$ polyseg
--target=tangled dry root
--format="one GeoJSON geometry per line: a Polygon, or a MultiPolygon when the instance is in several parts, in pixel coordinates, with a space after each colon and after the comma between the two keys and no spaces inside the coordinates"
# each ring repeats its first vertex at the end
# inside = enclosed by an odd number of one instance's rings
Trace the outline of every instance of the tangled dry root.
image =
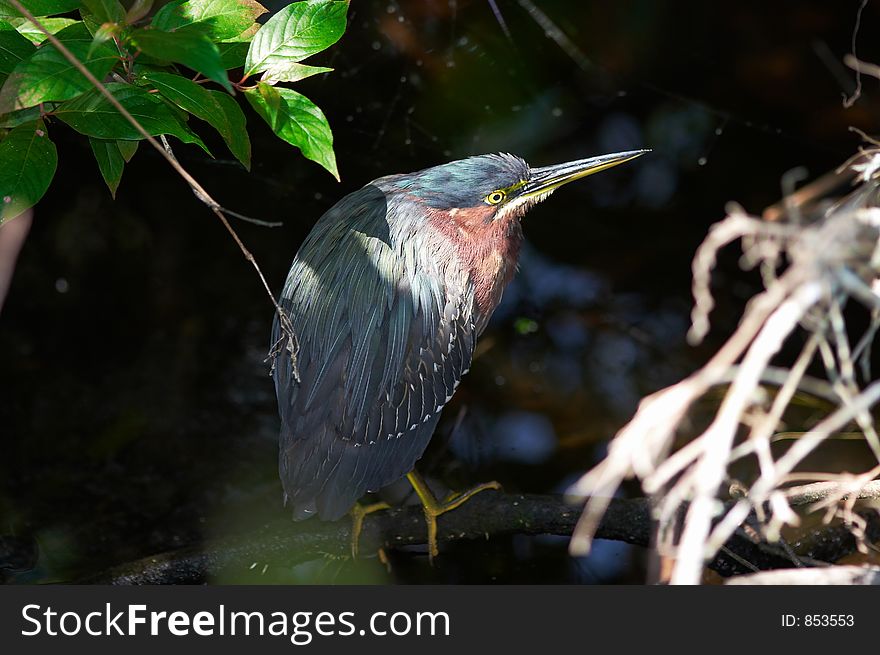
{"type": "Polygon", "coordinates": [[[714,225],[692,262],[694,307],[689,340],[697,343],[706,336],[714,302],[709,281],[720,249],[739,241],[743,251],[742,265],[759,269],[765,287],[748,304],[738,328],[707,364],[685,379],[642,400],[633,418],[613,438],[606,459],[576,482],[570,494],[588,502],[570,547],[575,554],[588,552],[594,530],[609,501],[625,478],[636,477],[655,502],[659,552],[674,559],[669,582],[683,584],[699,583],[704,563],[749,516],[756,517],[766,539],[776,541],[783,526],[799,523],[793,498],[801,498],[805,488],[792,489],[792,482],[808,477],[830,486],[807,510],[824,511],[826,520],[840,516],[858,533],[860,520],[852,506],[880,471],[880,442],[870,409],[880,400],[880,382],[870,382],[870,350],[880,322],[880,149],[865,149],[837,173],[856,177],[856,188],[840,202],[822,201],[808,211],[790,196],[775,222],[749,215],[738,205],[729,205],[726,218],[714,225]],[[795,469],[817,446],[853,422],[873,452],[878,465],[857,475],[795,473],[795,469]],[[783,453],[774,455],[770,445],[793,398],[799,390],[823,397],[831,409],[783,453]],[[712,387],[729,384],[709,426],[684,446],[674,451],[674,438],[684,431],[690,410],[712,387]],[[745,457],[757,459],[758,478],[726,505],[720,499],[732,463],[745,457]],[[851,344],[843,309],[851,301],[867,308],[872,319],[856,344],[851,344]],[[790,369],[772,366],[771,361],[787,339],[800,330],[805,336],[803,347],[790,369]],[[825,369],[826,381],[807,376],[807,369],[817,359],[825,369]],[[779,388],[772,396],[765,391],[768,385],[779,388]]]}

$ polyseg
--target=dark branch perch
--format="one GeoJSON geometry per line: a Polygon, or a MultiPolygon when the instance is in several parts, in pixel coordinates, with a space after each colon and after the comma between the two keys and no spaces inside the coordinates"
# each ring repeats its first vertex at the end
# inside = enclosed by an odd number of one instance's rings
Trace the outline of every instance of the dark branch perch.
{"type": "MultiPolygon", "coordinates": [[[[195,583],[229,567],[248,567],[254,562],[282,559],[288,566],[325,556],[350,557],[350,522],[345,519],[331,524],[314,521],[296,523],[284,517],[248,534],[166,552],[116,567],[84,582],[110,584],[144,584],[195,583]]],[[[439,542],[442,550],[443,544],[463,539],[485,539],[488,535],[519,534],[571,535],[580,513],[579,508],[564,503],[560,496],[520,495],[483,492],[455,511],[443,516],[439,521],[439,542]]],[[[365,522],[360,541],[360,552],[364,555],[375,552],[381,547],[394,547],[425,544],[427,535],[422,510],[417,506],[409,506],[370,515],[365,522]]],[[[641,500],[617,500],[612,505],[600,531],[600,537],[645,546],[650,542],[650,517],[647,503],[641,500]]]]}
{"type": "MultiPolygon", "coordinates": [[[[288,566],[325,556],[349,557],[350,523],[344,520],[334,523],[309,522],[295,523],[285,517],[243,535],[178,549],[121,565],[83,582],[107,584],[174,584],[198,583],[229,568],[248,569],[254,562],[281,561],[288,566]]],[[[510,534],[536,534],[571,535],[580,513],[579,508],[566,504],[559,496],[521,495],[484,492],[460,508],[442,517],[439,522],[439,539],[441,546],[461,539],[484,539],[488,536],[510,534]]],[[[360,543],[361,554],[373,553],[379,548],[426,544],[426,531],[421,509],[414,505],[372,515],[366,520],[360,543]]],[[[742,531],[738,531],[708,566],[724,576],[802,565],[779,547],[754,542],[742,531]]],[[[613,499],[598,529],[597,537],[647,547],[651,544],[652,525],[649,502],[645,499],[613,499]]],[[[794,549],[800,558],[833,561],[855,550],[855,541],[844,526],[827,527],[794,549]]],[[[869,538],[880,533],[880,522],[875,517],[869,520],[869,538]]]]}

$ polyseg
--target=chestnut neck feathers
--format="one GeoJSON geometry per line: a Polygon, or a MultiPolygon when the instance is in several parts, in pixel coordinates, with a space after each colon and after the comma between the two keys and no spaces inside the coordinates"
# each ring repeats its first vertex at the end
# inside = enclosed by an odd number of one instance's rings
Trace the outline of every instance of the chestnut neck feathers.
{"type": "Polygon", "coordinates": [[[375,182],[411,211],[416,211],[427,219],[414,228],[424,243],[432,243],[440,258],[455,257],[473,286],[474,298],[479,315],[480,332],[500,301],[503,290],[515,273],[523,235],[519,220],[532,203],[491,204],[487,199],[496,190],[509,188],[530,179],[529,165],[521,158],[507,154],[493,154],[472,157],[452,162],[407,175],[389,176],[375,182]]]}

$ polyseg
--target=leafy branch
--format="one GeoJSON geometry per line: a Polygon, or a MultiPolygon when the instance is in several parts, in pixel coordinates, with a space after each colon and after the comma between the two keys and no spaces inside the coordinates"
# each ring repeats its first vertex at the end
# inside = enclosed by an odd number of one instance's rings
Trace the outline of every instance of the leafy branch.
{"type": "MultiPolygon", "coordinates": [[[[210,125],[219,134],[234,157],[248,170],[251,163],[251,145],[242,108],[233,96],[240,91],[273,132],[338,178],[332,133],[324,113],[304,95],[282,86],[331,69],[299,63],[337,42],[345,30],[348,1],[313,0],[291,3],[261,24],[256,20],[268,11],[255,0],[173,0],[148,17],[153,0],[137,0],[127,9],[117,0],[0,0],[0,224],[34,205],[47,191],[57,167],[57,150],[49,137],[49,127],[61,122],[88,138],[103,178],[114,196],[126,165],[135,154],[140,141],[146,140],[164,155],[166,149],[150,137],[169,136],[211,152],[190,122],[193,117],[210,125]],[[242,74],[229,76],[237,68],[242,74]]],[[[176,168],[202,200],[210,197],[177,164],[176,168]]],[[[223,209],[216,203],[208,202],[212,209],[223,209]]]]}
{"type": "Polygon", "coordinates": [[[261,25],[255,20],[267,10],[254,0],[174,0],[157,12],[148,26],[140,26],[152,6],[152,0],[136,0],[127,11],[117,0],[0,0],[0,224],[31,207],[46,193],[57,167],[57,149],[48,136],[47,124],[57,119],[88,138],[102,175],[114,197],[124,169],[143,139],[156,149],[218,218],[256,271],[281,320],[284,337],[272,350],[286,349],[296,373],[297,340],[287,315],[279,306],[257,262],[228,221],[227,215],[267,225],[223,208],[178,162],[165,138],[166,134],[211,152],[187,122],[191,115],[212,125],[245,168],[250,169],[251,146],[242,109],[230,94],[241,90],[258,113],[282,139],[295,146],[339,179],[329,125],[322,111],[308,99],[289,88],[274,88],[280,82],[292,82],[329,69],[302,65],[297,62],[334,44],[345,30],[348,2],[312,0],[290,4],[261,25]],[[246,67],[239,82],[231,83],[227,70],[246,67]],[[50,16],[77,11],[81,20],[50,16]],[[257,85],[244,86],[250,76],[263,73],[257,85]],[[203,82],[216,82],[224,91],[205,89],[203,82]],[[180,73],[184,67],[196,73],[191,79],[180,73]]]}

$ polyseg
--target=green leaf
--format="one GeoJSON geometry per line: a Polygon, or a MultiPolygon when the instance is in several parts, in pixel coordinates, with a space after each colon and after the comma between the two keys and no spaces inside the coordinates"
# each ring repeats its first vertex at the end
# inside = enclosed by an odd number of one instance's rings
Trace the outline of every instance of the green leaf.
{"type": "Polygon", "coordinates": [[[80,17],[93,37],[98,30],[102,25],[104,23],[84,8],[80,8],[80,17]]]}
{"type": "Polygon", "coordinates": [[[16,127],[22,124],[40,119],[42,113],[39,107],[32,107],[20,110],[4,114],[0,114],[0,129],[7,128],[5,129],[16,127]]]}
{"type": "Polygon", "coordinates": [[[99,26],[93,33],[93,38],[88,51],[88,55],[90,58],[98,47],[112,40],[114,36],[115,36],[121,32],[119,24],[107,22],[99,26]]]}
{"type": "Polygon", "coordinates": [[[82,5],[101,23],[120,23],[125,19],[126,9],[122,6],[118,0],[81,0],[82,5]]]}
{"type": "Polygon", "coordinates": [[[246,118],[237,101],[229,95],[221,91],[209,91],[225,114],[228,125],[228,135],[221,132],[225,142],[232,153],[249,172],[251,165],[251,142],[246,127],[246,118]]]}
{"type": "Polygon", "coordinates": [[[54,175],[57,165],[57,152],[55,146],[48,137],[45,125],[41,119],[21,125],[12,130],[0,143],[0,224],[9,219],[13,218],[34,205],[45,193],[54,175]]]}
{"type": "Polygon", "coordinates": [[[320,0],[307,2],[297,2],[287,6],[270,18],[254,36],[246,61],[245,69],[248,76],[278,66],[301,60],[330,46],[342,36],[346,26],[347,2],[320,0]]]}
{"type": "MultiPolygon", "coordinates": [[[[92,88],[91,84],[52,44],[46,44],[16,66],[0,90],[0,114],[50,101],[60,101],[72,98],[92,88]]],[[[61,30],[56,36],[85,66],[98,79],[104,78],[118,61],[117,52],[108,46],[99,46],[89,55],[92,38],[82,21],[61,30]]]]}
{"type": "MultiPolygon", "coordinates": [[[[47,38],[44,32],[38,28],[35,24],[22,18],[11,18],[7,20],[16,27],[17,31],[34,44],[40,44],[47,38]]],[[[44,18],[39,21],[52,34],[56,34],[63,29],[78,22],[73,19],[67,18],[44,18]]]]}
{"type": "MultiPolygon", "coordinates": [[[[86,136],[107,139],[138,140],[143,138],[140,132],[101,94],[94,89],[73,100],[63,103],[53,112],[55,116],[86,136]]],[[[142,126],[152,136],[163,134],[175,136],[185,143],[194,143],[210,154],[210,152],[200,138],[159,98],[143,89],[125,83],[110,83],[105,85],[114,97],[142,126]]]]}
{"type": "Polygon", "coordinates": [[[89,138],[90,145],[99,167],[101,174],[110,190],[112,196],[115,200],[116,191],[121,180],[125,162],[119,147],[117,141],[92,138],[89,138]]]}
{"type": "Polygon", "coordinates": [[[148,80],[161,95],[182,109],[208,122],[222,118],[222,112],[207,89],[179,75],[165,72],[153,72],[144,74],[144,79],[148,80]]]}
{"type": "Polygon", "coordinates": [[[266,114],[271,120],[264,118],[269,124],[272,130],[276,132],[280,129],[283,122],[284,114],[281,110],[282,97],[280,93],[269,85],[262,83],[258,83],[256,91],[259,96],[259,100],[266,105],[266,114]]]}
{"type": "Polygon", "coordinates": [[[211,124],[223,138],[230,150],[242,163],[247,169],[250,165],[250,144],[245,127],[245,118],[238,105],[229,95],[219,91],[212,92],[181,76],[168,73],[148,73],[143,76],[158,90],[161,95],[182,109],[211,124]]]}
{"type": "Polygon", "coordinates": [[[339,180],[339,176],[333,146],[333,136],[326,118],[321,110],[306,97],[290,89],[273,87],[261,81],[256,88],[246,91],[245,96],[253,107],[279,137],[300,149],[305,157],[321,165],[339,180]]]}
{"type": "MultiPolygon", "coordinates": [[[[70,12],[79,8],[80,4],[79,0],[20,0],[21,4],[35,17],[39,17],[70,12]]],[[[12,17],[17,18],[22,16],[12,5],[8,0],[0,0],[0,18],[12,17]]]]}
{"type": "Polygon", "coordinates": [[[126,163],[132,159],[138,148],[140,141],[133,141],[119,140],[117,143],[121,154],[126,163]]]}
{"type": "Polygon", "coordinates": [[[126,14],[124,21],[124,24],[131,25],[137,22],[146,16],[152,8],[153,0],[135,0],[126,14]]]}
{"type": "Polygon", "coordinates": [[[273,84],[277,82],[295,82],[321,73],[332,72],[333,68],[311,66],[298,63],[292,62],[285,65],[272,66],[263,73],[261,80],[273,84]]]}
{"type": "Polygon", "coordinates": [[[148,72],[166,72],[170,69],[166,66],[155,65],[147,62],[149,58],[145,56],[142,56],[135,59],[131,68],[133,77],[136,78],[148,72]]]}
{"type": "Polygon", "coordinates": [[[176,62],[201,73],[210,79],[219,83],[231,93],[232,89],[217,47],[204,35],[194,31],[163,32],[155,29],[139,29],[132,32],[131,40],[140,50],[148,55],[164,60],[176,62]]]}
{"type": "Polygon", "coordinates": [[[246,55],[249,48],[249,43],[245,42],[223,42],[217,44],[223,65],[226,70],[244,67],[246,55]]]}
{"type": "Polygon", "coordinates": [[[151,24],[158,29],[169,31],[185,28],[192,28],[200,30],[214,41],[224,40],[237,36],[252,26],[257,17],[267,12],[266,8],[254,0],[190,0],[186,2],[174,2],[165,6],[156,13],[151,24]]]}
{"type": "Polygon", "coordinates": [[[217,43],[224,66],[227,70],[243,67],[250,46],[250,42],[261,26],[257,23],[255,23],[243,32],[231,38],[217,43]]]}
{"type": "Polygon", "coordinates": [[[164,26],[172,25],[171,24],[174,19],[173,14],[178,11],[180,6],[184,3],[185,0],[171,0],[158,9],[150,22],[151,25],[159,29],[168,29],[164,26]]]}
{"type": "Polygon", "coordinates": [[[12,30],[10,31],[0,31],[0,73],[6,74],[10,73],[19,62],[27,58],[33,54],[35,50],[34,45],[17,31],[12,30]]]}
{"type": "Polygon", "coordinates": [[[250,27],[239,34],[231,38],[225,39],[221,42],[228,43],[233,42],[250,43],[257,32],[262,26],[258,23],[253,23],[250,27]]]}

